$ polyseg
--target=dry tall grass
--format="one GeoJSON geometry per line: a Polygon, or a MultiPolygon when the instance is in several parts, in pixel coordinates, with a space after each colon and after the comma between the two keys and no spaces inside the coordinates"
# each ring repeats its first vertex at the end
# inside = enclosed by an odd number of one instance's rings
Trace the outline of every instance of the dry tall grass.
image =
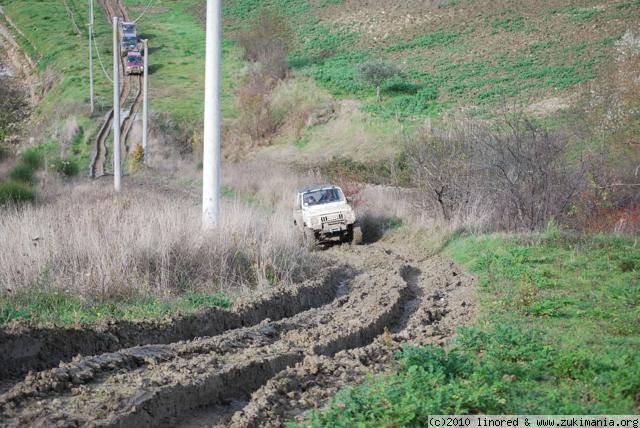
{"type": "Polygon", "coordinates": [[[33,287],[40,289],[59,288],[90,298],[124,297],[148,294],[163,296],[178,294],[187,290],[214,291],[240,287],[256,287],[279,281],[288,282],[302,280],[315,266],[315,259],[297,244],[288,214],[281,210],[266,212],[263,208],[238,200],[223,200],[222,218],[218,230],[202,237],[200,226],[200,200],[191,192],[155,188],[145,184],[135,188],[130,182],[122,195],[114,195],[105,184],[67,188],[51,202],[21,209],[6,210],[0,214],[0,235],[3,241],[0,256],[0,287],[8,291],[33,287]]]}
{"type": "Polygon", "coordinates": [[[451,238],[463,231],[478,233],[490,230],[493,213],[480,198],[453,212],[450,218],[446,221],[439,213],[438,208],[435,204],[425,205],[423,196],[419,190],[390,187],[386,186],[365,186],[359,197],[361,202],[357,210],[365,236],[365,240],[370,242],[382,239],[393,241],[409,242],[425,251],[426,254],[434,254],[440,251],[448,242],[451,238]]]}

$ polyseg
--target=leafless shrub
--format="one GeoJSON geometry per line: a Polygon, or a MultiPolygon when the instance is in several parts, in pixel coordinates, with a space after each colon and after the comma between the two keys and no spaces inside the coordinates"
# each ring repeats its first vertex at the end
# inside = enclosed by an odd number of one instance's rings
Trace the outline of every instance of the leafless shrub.
{"type": "Polygon", "coordinates": [[[509,228],[523,227],[532,230],[545,227],[550,220],[561,218],[582,185],[586,165],[580,154],[572,154],[574,160],[570,160],[569,141],[567,135],[543,128],[525,118],[505,119],[505,125],[502,130],[494,131],[487,128],[479,129],[472,140],[480,170],[488,173],[486,190],[492,194],[495,202],[504,204],[503,220],[509,228]]]}
{"type": "Polygon", "coordinates": [[[0,78],[0,144],[6,138],[19,131],[19,126],[28,113],[28,104],[24,96],[19,89],[17,84],[14,84],[14,80],[9,78],[0,78]]]}
{"type": "Polygon", "coordinates": [[[408,143],[408,155],[412,170],[414,183],[441,209],[444,219],[450,220],[454,213],[466,212],[471,204],[477,204],[480,199],[488,206],[480,211],[493,211],[493,224],[496,229],[524,229],[533,230],[544,227],[550,220],[562,217],[584,182],[585,162],[579,155],[570,160],[568,135],[550,131],[521,116],[505,117],[502,123],[494,126],[470,121],[450,132],[424,132],[408,143]]]}
{"type": "Polygon", "coordinates": [[[53,202],[17,210],[5,210],[0,217],[0,233],[3,237],[3,250],[0,254],[0,287],[6,291],[32,287],[66,289],[90,298],[126,296],[151,293],[160,296],[176,294],[188,290],[211,291],[263,286],[277,281],[288,282],[301,280],[316,264],[316,260],[295,242],[288,212],[267,212],[261,207],[244,202],[241,197],[223,203],[223,215],[219,228],[212,234],[203,237],[200,227],[199,198],[168,189],[129,188],[127,195],[114,195],[107,187],[65,189],[53,202]]]}
{"type": "Polygon", "coordinates": [[[287,57],[291,41],[293,36],[285,18],[279,14],[275,8],[263,8],[255,19],[245,28],[236,34],[236,39],[243,51],[245,60],[260,64],[266,75],[275,80],[283,79],[288,73],[287,57]]]}
{"type": "Polygon", "coordinates": [[[272,78],[268,76],[260,69],[251,69],[245,77],[243,85],[236,90],[236,103],[238,111],[238,117],[236,123],[240,131],[248,135],[255,141],[263,140],[274,134],[282,123],[283,118],[272,105],[271,99],[274,82],[272,78]]]}
{"type": "Polygon", "coordinates": [[[427,208],[428,199],[436,202],[445,220],[450,220],[453,212],[457,210],[469,200],[470,194],[474,190],[471,185],[472,175],[472,151],[466,138],[459,133],[434,133],[429,130],[424,130],[412,138],[407,145],[407,153],[412,175],[411,180],[413,185],[428,198],[422,201],[422,208],[427,208]]]}

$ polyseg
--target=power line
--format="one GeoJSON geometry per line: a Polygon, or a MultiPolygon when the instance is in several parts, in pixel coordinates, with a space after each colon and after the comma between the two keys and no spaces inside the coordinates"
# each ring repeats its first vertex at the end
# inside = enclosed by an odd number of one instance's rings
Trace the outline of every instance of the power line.
{"type": "Polygon", "coordinates": [[[149,2],[138,18],[133,21],[135,23],[137,23],[146,13],[153,3],[154,3],[158,0],[150,0],[149,2]]]}
{"type": "Polygon", "coordinates": [[[91,26],[91,30],[93,35],[93,41],[94,45],[101,68],[104,74],[111,84],[112,83],[114,82],[107,72],[102,61],[97,44],[96,39],[95,33],[93,29],[93,26],[91,26]]]}

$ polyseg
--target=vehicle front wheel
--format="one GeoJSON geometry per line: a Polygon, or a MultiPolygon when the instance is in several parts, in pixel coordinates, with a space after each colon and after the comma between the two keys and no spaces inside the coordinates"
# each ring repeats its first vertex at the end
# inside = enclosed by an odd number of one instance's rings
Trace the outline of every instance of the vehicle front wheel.
{"type": "Polygon", "coordinates": [[[309,251],[313,251],[316,247],[317,242],[316,241],[315,234],[313,230],[305,227],[303,233],[303,242],[305,246],[309,251]]]}
{"type": "Polygon", "coordinates": [[[360,225],[354,224],[350,233],[351,237],[350,244],[353,245],[361,245],[363,241],[363,236],[362,231],[360,225]]]}

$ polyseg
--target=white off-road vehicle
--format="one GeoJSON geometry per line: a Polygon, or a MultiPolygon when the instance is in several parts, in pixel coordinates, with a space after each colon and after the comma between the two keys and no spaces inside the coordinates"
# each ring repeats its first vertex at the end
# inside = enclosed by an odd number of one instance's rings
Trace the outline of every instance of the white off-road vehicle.
{"type": "Polygon", "coordinates": [[[344,242],[357,245],[362,243],[362,232],[354,211],[347,200],[341,188],[333,185],[316,185],[303,188],[297,191],[293,215],[294,219],[294,224],[298,229],[301,239],[307,247],[312,248],[319,244],[331,242],[344,242]]]}

